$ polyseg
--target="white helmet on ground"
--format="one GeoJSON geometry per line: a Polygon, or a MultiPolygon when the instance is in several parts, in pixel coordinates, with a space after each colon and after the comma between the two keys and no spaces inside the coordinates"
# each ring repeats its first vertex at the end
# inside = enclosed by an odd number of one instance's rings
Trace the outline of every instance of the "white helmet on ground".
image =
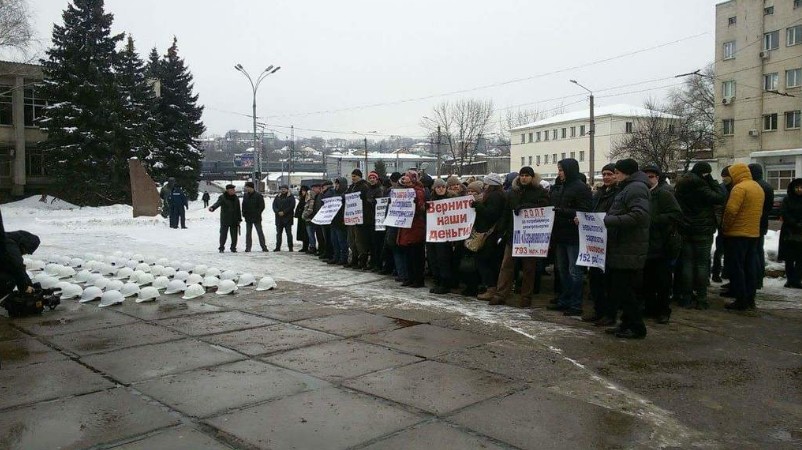
{"type": "Polygon", "coordinates": [[[150,265],[155,264],[156,262],[156,258],[152,256],[144,256],[143,261],[144,262],[150,265]]]}
{"type": "Polygon", "coordinates": [[[100,302],[99,307],[104,307],[111,306],[117,304],[123,303],[125,297],[117,290],[107,290],[102,296],[100,302]]]}
{"type": "Polygon", "coordinates": [[[138,270],[146,273],[150,273],[151,269],[149,265],[145,263],[138,263],[135,268],[135,270],[138,270]]]}
{"type": "Polygon", "coordinates": [[[245,273],[241,275],[240,275],[238,279],[237,286],[240,287],[248,286],[254,284],[256,281],[254,275],[253,275],[249,273],[245,273]]]}
{"type": "Polygon", "coordinates": [[[169,260],[166,258],[161,258],[156,261],[156,264],[163,266],[165,266],[169,265],[169,260]]]}
{"type": "Polygon", "coordinates": [[[120,290],[121,294],[125,297],[130,297],[139,293],[140,292],[140,288],[137,284],[129,282],[129,283],[124,284],[120,290]]]}
{"type": "Polygon", "coordinates": [[[75,298],[80,298],[83,293],[83,289],[79,286],[75,284],[69,284],[69,286],[65,286],[62,290],[60,296],[59,295],[60,300],[65,300],[75,298]]]}
{"type": "Polygon", "coordinates": [[[184,295],[182,298],[187,300],[199,297],[205,294],[205,289],[201,285],[197,284],[192,284],[187,287],[184,295]]]}
{"type": "Polygon", "coordinates": [[[126,260],[125,264],[123,265],[125,266],[132,269],[132,270],[136,269],[139,263],[137,261],[131,260],[126,260]]]}
{"type": "Polygon", "coordinates": [[[92,275],[92,274],[89,270],[85,269],[77,273],[70,281],[74,283],[83,283],[87,281],[92,275]]]}
{"type": "Polygon", "coordinates": [[[154,300],[158,297],[161,297],[157,289],[153,287],[146,287],[141,289],[137,296],[136,303],[140,303],[154,300]]]}
{"type": "Polygon", "coordinates": [[[131,260],[134,254],[134,253],[130,251],[124,251],[122,255],[127,258],[131,260]]]}
{"type": "Polygon", "coordinates": [[[116,290],[118,291],[123,287],[124,283],[120,280],[112,279],[107,284],[105,288],[106,291],[112,290],[116,290]]]}
{"type": "Polygon", "coordinates": [[[206,271],[208,270],[208,266],[200,264],[202,265],[197,265],[193,267],[192,272],[193,274],[197,274],[202,276],[206,275],[206,271]]]}
{"type": "Polygon", "coordinates": [[[61,266],[60,272],[59,273],[57,277],[61,279],[70,278],[77,274],[76,273],[75,269],[69,266],[61,266]]]}
{"type": "Polygon", "coordinates": [[[201,275],[192,273],[189,276],[186,280],[187,285],[196,284],[201,284],[203,280],[203,278],[201,275]]]}
{"type": "Polygon", "coordinates": [[[103,293],[99,287],[94,286],[90,286],[83,290],[81,297],[79,301],[81,303],[85,303],[93,301],[101,298],[103,293]]]}
{"type": "Polygon", "coordinates": [[[116,267],[110,264],[106,263],[104,263],[102,267],[100,269],[100,273],[103,275],[113,275],[116,273],[117,269],[116,267]]]}
{"type": "Polygon", "coordinates": [[[220,275],[220,279],[223,280],[229,280],[236,281],[237,279],[237,274],[235,271],[231,270],[226,270],[220,275]]]}
{"type": "Polygon", "coordinates": [[[166,276],[159,276],[150,284],[154,287],[158,289],[162,289],[166,288],[170,281],[166,276]]]}
{"type": "Polygon", "coordinates": [[[176,260],[174,260],[170,262],[170,266],[171,266],[177,269],[175,270],[180,270],[182,263],[183,262],[176,260]]]}
{"type": "Polygon", "coordinates": [[[186,291],[186,284],[181,280],[171,280],[167,286],[164,292],[166,294],[173,294],[186,291]]]}
{"type": "Polygon", "coordinates": [[[91,284],[101,289],[105,289],[108,284],[110,280],[102,276],[98,278],[91,284]]]}
{"type": "Polygon", "coordinates": [[[194,265],[191,263],[186,262],[182,262],[179,266],[179,268],[183,271],[192,272],[194,268],[194,265]]]}
{"type": "Polygon", "coordinates": [[[69,265],[74,268],[78,268],[83,266],[84,262],[84,260],[78,257],[70,259],[69,265]]]}
{"type": "Polygon", "coordinates": [[[222,272],[218,269],[214,267],[211,267],[206,270],[205,276],[210,276],[219,277],[221,273],[222,272]]]}
{"type": "Polygon", "coordinates": [[[43,289],[51,289],[55,287],[58,283],[59,281],[57,278],[49,276],[45,276],[45,277],[40,278],[38,282],[43,289]]]}
{"type": "Polygon", "coordinates": [[[152,283],[154,280],[153,274],[147,273],[146,274],[140,275],[137,280],[136,283],[141,286],[147,285],[152,283]]]}
{"type": "Polygon", "coordinates": [[[174,268],[169,266],[167,266],[162,270],[161,275],[171,278],[175,276],[176,272],[174,268]]]}
{"type": "Polygon", "coordinates": [[[44,271],[47,275],[54,276],[58,276],[59,273],[62,265],[54,263],[50,263],[45,266],[44,271]]]}
{"type": "Polygon", "coordinates": [[[130,278],[133,273],[132,269],[128,267],[123,267],[119,269],[118,270],[113,278],[118,279],[126,279],[130,278]]]}
{"type": "Polygon", "coordinates": [[[190,275],[187,271],[181,270],[177,272],[176,272],[173,278],[176,280],[181,280],[183,281],[188,279],[190,275]]]}
{"type": "Polygon", "coordinates": [[[262,291],[274,289],[277,285],[273,278],[270,276],[265,276],[260,279],[258,284],[256,288],[257,291],[262,291]]]}
{"type": "Polygon", "coordinates": [[[238,289],[234,281],[230,280],[222,280],[219,284],[216,293],[218,295],[233,294],[238,289]]]}
{"type": "Polygon", "coordinates": [[[206,276],[203,280],[202,286],[207,287],[216,287],[219,285],[219,281],[220,281],[217,277],[213,276],[206,276]]]}
{"type": "Polygon", "coordinates": [[[36,271],[43,270],[45,266],[43,261],[35,259],[29,259],[25,264],[27,269],[32,271],[36,271]]]}
{"type": "Polygon", "coordinates": [[[138,283],[139,279],[143,276],[148,274],[144,272],[138,270],[134,270],[132,274],[129,278],[130,283],[131,282],[138,283]]]}
{"type": "Polygon", "coordinates": [[[93,273],[86,279],[85,284],[85,285],[90,286],[88,285],[93,285],[95,281],[101,278],[104,278],[103,275],[97,273],[93,273]]]}
{"type": "Polygon", "coordinates": [[[54,290],[57,291],[63,291],[64,288],[71,285],[71,283],[66,281],[60,281],[55,285],[54,290]]]}
{"type": "Polygon", "coordinates": [[[155,277],[161,276],[164,269],[164,266],[156,264],[157,265],[152,266],[150,270],[150,273],[155,277]]]}
{"type": "Polygon", "coordinates": [[[141,254],[135,254],[131,256],[131,260],[132,259],[139,262],[144,262],[144,256],[141,254]]]}
{"type": "Polygon", "coordinates": [[[70,264],[71,258],[66,256],[60,256],[56,258],[57,262],[62,265],[68,265],[70,264]]]}

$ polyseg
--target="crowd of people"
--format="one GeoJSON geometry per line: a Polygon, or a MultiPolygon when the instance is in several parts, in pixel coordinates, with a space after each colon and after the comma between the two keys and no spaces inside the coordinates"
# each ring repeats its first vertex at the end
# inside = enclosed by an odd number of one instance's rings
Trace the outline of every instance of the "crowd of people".
{"type": "MultiPolygon", "coordinates": [[[[558,177],[551,185],[527,166],[505,176],[490,173],[480,180],[436,179],[413,170],[382,177],[371,171],[365,180],[359,168],[351,172],[350,183],[343,177],[302,187],[297,201],[285,185],[273,202],[277,233],[277,252],[286,234],[288,250],[293,251],[292,226],[302,251],[328,264],[393,276],[402,287],[423,288],[427,273],[432,278],[431,294],[462,294],[487,301],[491,305],[512,304],[527,308],[541,289],[542,277],[552,263],[555,297],[547,308],[591,322],[622,338],[643,338],[647,333],[644,316],[664,325],[670,321],[672,301],[683,308],[707,309],[709,280],[729,280],[721,286],[721,296],[733,298],[725,307],[731,310],[754,310],[757,290],[761,288],[765,269],[764,242],[775,191],[762,178],[763,168],[757,164],[735,163],[721,170],[721,181],[714,180],[710,164],[701,162],[669,184],[666,174],[654,166],[640,167],[634,159],[624,159],[602,167],[602,183],[592,189],[573,158],[558,163],[558,177]],[[469,248],[464,242],[426,242],[427,202],[471,195],[476,215],[472,231],[484,237],[482,246],[469,248]],[[554,208],[555,215],[548,258],[512,256],[513,217],[528,208],[554,208]],[[580,247],[577,212],[605,212],[604,223],[607,230],[607,254],[605,268],[585,268],[576,263],[580,247]],[[376,199],[389,196],[393,189],[414,189],[414,217],[410,228],[375,229],[376,199]],[[312,220],[323,206],[325,199],[358,192],[364,219],[362,224],[347,226],[342,207],[329,225],[315,225],[312,220]],[[583,311],[585,277],[594,311],[583,311]],[[715,240],[716,255],[710,259],[715,240]]],[[[782,206],[782,225],[779,257],[786,262],[787,288],[802,289],[802,178],[791,181],[782,206]]],[[[224,252],[227,235],[231,234],[231,251],[236,251],[236,229],[243,217],[247,225],[245,252],[251,251],[251,224],[256,228],[262,250],[267,251],[260,224],[264,201],[248,182],[241,209],[232,184],[210,209],[221,208],[220,251],[224,252]]]]}

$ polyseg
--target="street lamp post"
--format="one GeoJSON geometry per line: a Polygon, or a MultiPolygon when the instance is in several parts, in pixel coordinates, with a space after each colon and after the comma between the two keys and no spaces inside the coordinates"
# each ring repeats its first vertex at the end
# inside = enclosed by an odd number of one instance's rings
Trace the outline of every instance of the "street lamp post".
{"type": "MultiPolygon", "coordinates": [[[[363,174],[366,178],[369,171],[368,168],[368,151],[366,134],[361,132],[353,131],[353,133],[363,136],[364,150],[365,153],[364,158],[364,173],[363,174]]],[[[370,131],[366,133],[369,133],[374,134],[378,132],[376,131],[370,131]]]]}
{"type": "Polygon", "coordinates": [[[589,93],[590,113],[590,117],[589,132],[590,136],[589,147],[589,181],[591,186],[594,186],[595,164],[595,125],[594,102],[594,96],[592,91],[579,83],[575,80],[568,80],[585,90],[589,93]]]}
{"type": "Polygon", "coordinates": [[[265,77],[278,71],[281,66],[275,67],[272,64],[260,73],[255,83],[251,77],[241,64],[237,64],[233,67],[245,76],[249,82],[252,88],[253,99],[252,106],[253,134],[253,147],[255,155],[253,178],[257,192],[261,192],[261,148],[257,148],[257,123],[256,119],[257,103],[257,93],[260,83],[265,77]]]}

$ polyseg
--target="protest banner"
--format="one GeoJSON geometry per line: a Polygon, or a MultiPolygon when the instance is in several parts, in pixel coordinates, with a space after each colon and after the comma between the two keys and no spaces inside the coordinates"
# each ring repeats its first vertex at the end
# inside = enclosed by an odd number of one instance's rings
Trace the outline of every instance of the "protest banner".
{"type": "Polygon", "coordinates": [[[345,193],[345,200],[344,223],[346,226],[355,225],[359,225],[364,223],[363,210],[363,203],[360,196],[361,192],[345,193]]]}
{"type": "Polygon", "coordinates": [[[607,231],[604,221],[605,213],[601,212],[597,213],[577,212],[579,231],[579,254],[575,265],[600,268],[604,272],[606,259],[607,231]]]}
{"type": "Polygon", "coordinates": [[[520,210],[518,214],[513,216],[512,257],[547,257],[554,220],[555,215],[552,207],[534,208],[520,210]]]}
{"type": "Polygon", "coordinates": [[[390,197],[382,197],[376,198],[375,221],[375,231],[383,231],[386,229],[384,224],[385,218],[386,220],[388,206],[390,201],[390,197]]]}
{"type": "Polygon", "coordinates": [[[323,204],[312,220],[312,223],[319,225],[330,225],[333,219],[342,206],[342,197],[337,196],[323,199],[323,204]]]}
{"type": "Polygon", "coordinates": [[[426,225],[427,223],[426,238],[426,242],[448,242],[464,240],[470,236],[471,230],[476,217],[475,209],[470,206],[473,199],[471,196],[459,197],[433,201],[428,202],[426,225]]]}
{"type": "Polygon", "coordinates": [[[415,212],[415,190],[411,188],[406,189],[392,189],[390,192],[390,203],[384,225],[399,228],[411,228],[415,212]]]}

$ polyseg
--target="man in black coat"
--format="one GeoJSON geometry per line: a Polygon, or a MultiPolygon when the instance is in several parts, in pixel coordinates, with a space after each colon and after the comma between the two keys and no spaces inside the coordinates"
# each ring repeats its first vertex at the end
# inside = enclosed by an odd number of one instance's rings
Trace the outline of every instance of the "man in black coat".
{"type": "Polygon", "coordinates": [[[231,237],[231,252],[236,252],[237,243],[239,228],[242,218],[239,199],[236,195],[236,190],[233,184],[226,185],[226,190],[208,210],[214,212],[217,208],[221,208],[220,219],[219,252],[223,254],[227,238],[228,233],[231,237]]]}
{"type": "Polygon", "coordinates": [[[760,236],[758,244],[758,248],[756,253],[757,259],[757,274],[756,287],[760,290],[763,286],[763,281],[765,274],[765,254],[764,250],[765,236],[767,234],[769,223],[769,215],[773,207],[774,199],[774,190],[772,186],[763,179],[764,174],[762,165],[755,163],[748,165],[754,181],[758,183],[763,190],[764,196],[763,210],[761,215],[760,224],[760,236]]]}
{"type": "Polygon", "coordinates": [[[551,240],[556,253],[555,269],[559,271],[562,290],[556,305],[549,305],[549,309],[563,311],[565,315],[578,316],[582,315],[582,296],[584,269],[576,264],[579,252],[579,242],[578,227],[574,220],[578,211],[586,212],[591,210],[592,196],[591,189],[581,180],[578,162],[572,158],[562,159],[558,164],[558,177],[561,182],[556,183],[551,192],[551,203],[555,211],[555,219],[551,240]]]}
{"type": "Polygon", "coordinates": [[[265,204],[263,196],[259,193],[255,191],[254,183],[249,181],[245,183],[242,205],[242,215],[246,225],[246,245],[245,252],[250,252],[252,247],[252,229],[255,227],[260,246],[263,252],[268,252],[264,235],[261,224],[262,220],[262,213],[265,208],[265,204]]]}
{"type": "MultiPolygon", "coordinates": [[[[605,273],[601,268],[591,267],[589,271],[589,294],[594,306],[594,315],[583,317],[583,321],[592,322],[597,326],[604,327],[615,325],[618,311],[615,302],[610,301],[610,287],[605,273]]],[[[615,165],[611,163],[603,166],[601,173],[603,185],[595,191],[592,201],[592,212],[608,212],[617,193],[615,173],[615,165]]]]}
{"type": "Polygon", "coordinates": [[[360,169],[354,169],[351,174],[352,184],[347,187],[346,194],[359,193],[360,201],[362,203],[363,217],[363,224],[346,226],[347,232],[347,241],[352,255],[352,259],[346,267],[362,270],[367,269],[370,250],[370,237],[368,231],[368,225],[373,226],[374,220],[368,220],[369,209],[367,204],[369,187],[368,182],[364,179],[360,169]]]}
{"type": "Polygon", "coordinates": [[[276,241],[275,252],[279,252],[282,242],[282,233],[286,233],[288,249],[291,253],[293,250],[293,244],[292,227],[294,220],[294,212],[296,201],[295,197],[290,193],[288,185],[282,185],[280,188],[280,194],[273,200],[272,208],[275,214],[275,219],[277,234],[276,241]]]}
{"type": "Polygon", "coordinates": [[[179,186],[174,183],[170,191],[169,199],[170,217],[170,227],[176,229],[180,225],[182,229],[187,229],[185,220],[186,214],[186,209],[188,209],[188,198],[186,192],[179,186]]]}
{"type": "Polygon", "coordinates": [[[40,239],[35,235],[26,231],[12,231],[14,232],[3,233],[3,246],[4,258],[1,262],[0,267],[0,301],[14,290],[15,286],[20,293],[33,294],[32,283],[26,272],[23,255],[28,254],[32,254],[38,247],[40,243],[40,239]]]}

